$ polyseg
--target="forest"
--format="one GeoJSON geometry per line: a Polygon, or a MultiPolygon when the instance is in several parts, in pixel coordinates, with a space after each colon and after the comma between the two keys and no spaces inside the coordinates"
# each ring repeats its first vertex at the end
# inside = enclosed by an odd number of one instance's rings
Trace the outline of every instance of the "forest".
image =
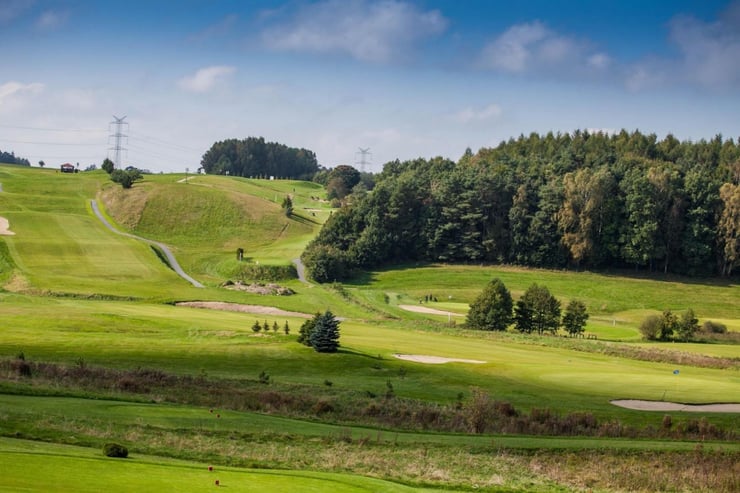
{"type": "Polygon", "coordinates": [[[15,155],[14,152],[7,152],[0,150],[0,163],[21,165],[26,166],[30,166],[30,163],[28,159],[22,158],[15,155]]]}
{"type": "Polygon", "coordinates": [[[227,174],[232,176],[249,177],[271,177],[310,180],[319,169],[315,154],[309,150],[289,147],[283,144],[267,142],[261,137],[250,137],[241,140],[229,139],[214,143],[208,151],[202,157],[201,164],[202,170],[208,174],[227,174]]]}
{"type": "Polygon", "coordinates": [[[681,141],[670,135],[659,141],[655,134],[623,131],[613,134],[578,131],[567,134],[529,134],[474,153],[469,148],[457,162],[442,158],[387,162],[372,192],[359,191],[346,197],[344,207],[336,211],[303,253],[302,259],[316,282],[339,281],[362,269],[409,261],[464,263],[493,263],[552,268],[592,269],[623,268],[698,276],[730,276],[740,263],[740,144],[719,135],[708,141],[681,141]]]}

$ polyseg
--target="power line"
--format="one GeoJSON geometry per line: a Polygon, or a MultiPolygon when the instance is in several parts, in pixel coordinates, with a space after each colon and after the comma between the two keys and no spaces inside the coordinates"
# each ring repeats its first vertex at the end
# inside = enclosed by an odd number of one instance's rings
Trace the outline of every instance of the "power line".
{"type": "Polygon", "coordinates": [[[0,141],[8,143],[21,144],[43,145],[64,146],[100,146],[100,143],[90,143],[82,144],[78,143],[58,142],[50,142],[28,141],[18,141],[12,140],[0,139],[0,141]]]}
{"type": "Polygon", "coordinates": [[[137,139],[157,145],[164,145],[183,150],[187,151],[198,152],[202,152],[202,149],[197,149],[182,145],[170,142],[160,139],[153,137],[147,136],[143,136],[136,133],[130,132],[130,136],[137,139]]]}
{"type": "Polygon", "coordinates": [[[62,128],[50,128],[40,127],[20,126],[12,125],[0,124],[0,128],[20,129],[27,130],[43,131],[56,132],[64,132],[87,133],[104,133],[99,129],[84,129],[62,128]]]}

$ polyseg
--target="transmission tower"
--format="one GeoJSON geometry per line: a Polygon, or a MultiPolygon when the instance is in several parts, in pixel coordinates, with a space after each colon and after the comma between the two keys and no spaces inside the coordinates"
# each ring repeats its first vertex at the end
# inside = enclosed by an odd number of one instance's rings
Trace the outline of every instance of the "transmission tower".
{"type": "Polygon", "coordinates": [[[113,115],[114,121],[109,123],[109,145],[112,139],[113,142],[113,147],[109,147],[108,151],[113,151],[114,155],[113,160],[115,169],[122,169],[123,167],[122,156],[121,158],[122,151],[128,151],[123,145],[128,143],[127,142],[128,135],[124,133],[124,125],[128,130],[128,122],[124,122],[126,116],[119,118],[113,115]]]}
{"type": "Polygon", "coordinates": [[[370,148],[358,148],[358,152],[356,153],[356,160],[355,164],[360,166],[360,171],[365,173],[365,166],[369,164],[368,156],[372,157],[372,153],[370,153],[370,148]],[[359,162],[357,159],[358,154],[359,156],[359,162]]]}

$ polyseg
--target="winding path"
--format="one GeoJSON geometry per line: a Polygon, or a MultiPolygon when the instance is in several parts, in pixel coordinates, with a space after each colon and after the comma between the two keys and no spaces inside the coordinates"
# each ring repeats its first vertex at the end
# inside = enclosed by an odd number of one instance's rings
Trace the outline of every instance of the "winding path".
{"type": "Polygon", "coordinates": [[[296,268],[297,273],[298,277],[301,282],[306,284],[310,284],[305,275],[305,267],[300,258],[297,258],[292,261],[296,268]]]}
{"type": "Polygon", "coordinates": [[[181,277],[189,282],[194,286],[202,289],[205,286],[191,277],[182,269],[172,253],[167,246],[159,242],[117,230],[114,226],[110,224],[100,211],[96,200],[92,199],[91,204],[92,210],[104,225],[113,232],[117,234],[145,242],[151,245],[154,245],[161,249],[167,258],[172,269],[181,277]]]}

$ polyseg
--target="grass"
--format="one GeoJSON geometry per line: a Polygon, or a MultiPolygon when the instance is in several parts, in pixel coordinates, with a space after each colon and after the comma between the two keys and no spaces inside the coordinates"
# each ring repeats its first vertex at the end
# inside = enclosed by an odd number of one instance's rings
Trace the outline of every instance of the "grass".
{"type": "MultiPolygon", "coordinates": [[[[294,279],[279,282],[297,292],[294,296],[264,296],[222,289],[217,286],[242,266],[235,259],[235,248],[243,247],[249,263],[284,265],[296,258],[330,213],[318,184],[208,176],[150,175],[127,192],[110,183],[103,171],[65,175],[47,170],[0,166],[0,216],[8,218],[15,236],[0,238],[0,309],[3,321],[0,357],[12,358],[22,351],[30,361],[93,365],[119,369],[154,368],[173,373],[244,382],[267,370],[273,391],[306,392],[338,399],[366,392],[382,396],[390,382],[398,399],[416,399],[448,406],[470,398],[475,387],[524,411],[545,407],[560,414],[587,410],[598,419],[660,430],[664,414],[629,411],[608,404],[613,397],[696,402],[724,402],[740,393],[737,344],[650,344],[640,341],[637,326],[646,315],[668,309],[678,312],[691,307],[701,319],[721,321],[732,331],[740,331],[740,285],[712,280],[640,277],[629,273],[599,274],[489,266],[405,266],[373,272],[340,286],[305,285],[294,279]],[[448,326],[451,319],[460,325],[472,300],[492,277],[501,277],[516,299],[533,281],[547,286],[564,304],[573,297],[585,301],[591,314],[587,329],[598,341],[483,333],[448,326]],[[327,309],[342,317],[342,352],[324,356],[294,342],[303,318],[288,318],[292,334],[255,335],[250,329],[254,320],[277,322],[281,329],[287,318],[176,307],[174,301],[213,300],[272,306],[310,314],[327,309]],[[146,244],[108,232],[91,213],[89,200],[97,197],[121,229],[169,244],[185,270],[209,286],[198,290],[172,273],[146,244]],[[481,365],[463,364],[427,365],[397,360],[394,353],[426,354],[487,361],[481,365]],[[424,305],[455,313],[452,317],[411,313],[398,306],[416,303],[430,293],[439,300],[424,305]],[[296,214],[288,220],[279,208],[283,198],[292,194],[296,214]]],[[[417,485],[523,491],[580,488],[676,490],[682,488],[733,491],[732,475],[701,473],[728,463],[726,456],[695,454],[695,443],[677,441],[611,440],[583,437],[476,436],[432,433],[409,433],[324,422],[225,410],[216,426],[203,408],[124,401],[160,398],[156,395],[59,387],[0,374],[0,388],[4,393],[57,394],[57,398],[0,394],[1,433],[99,447],[101,440],[125,436],[138,457],[156,455],[136,473],[167,481],[168,456],[196,461],[182,467],[202,470],[201,456],[223,464],[330,471],[355,471],[417,485]],[[598,478],[576,467],[596,449],[607,450],[598,478]],[[682,471],[692,472],[701,482],[691,484],[682,471]],[[640,460],[655,474],[640,475],[640,460]],[[662,464],[674,452],[675,467],[662,464]],[[613,476],[608,467],[623,471],[622,479],[613,476]]],[[[50,473],[88,466],[42,445],[0,440],[0,455],[14,453],[13,447],[39,447],[36,452],[21,452],[31,468],[48,461],[50,473]]],[[[672,413],[676,423],[701,418],[726,429],[738,429],[738,414],[712,415],[672,413]]],[[[0,489],[45,488],[1,479],[0,489]]],[[[363,478],[333,479],[341,484],[364,488],[363,478]]],[[[134,473],[120,468],[106,484],[134,473]]],[[[89,486],[58,481],[70,490],[83,491],[89,486]]],[[[367,489],[386,490],[395,486],[368,484],[367,489]]],[[[294,482],[293,472],[275,473],[294,482]]]]}
{"type": "Polygon", "coordinates": [[[427,294],[434,294],[438,299],[470,304],[489,281],[497,277],[501,279],[516,299],[533,283],[544,285],[565,305],[571,298],[584,301],[592,315],[614,314],[639,309],[661,311],[668,309],[678,312],[692,307],[700,318],[740,320],[740,285],[713,279],[709,280],[669,277],[661,279],[631,276],[625,273],[607,274],[588,272],[557,271],[500,266],[458,266],[422,265],[401,267],[373,272],[361,277],[356,282],[347,282],[345,286],[360,289],[369,289],[387,292],[403,293],[417,302],[427,294]]]}
{"type": "Polygon", "coordinates": [[[385,481],[355,475],[300,471],[248,469],[224,466],[218,466],[212,471],[208,471],[208,464],[136,454],[126,459],[114,459],[103,457],[99,450],[78,447],[0,438],[0,460],[4,465],[3,477],[0,491],[14,491],[98,492],[102,489],[109,492],[213,491],[217,479],[220,487],[237,492],[294,491],[318,492],[322,491],[351,492],[379,491],[398,492],[429,491],[424,489],[405,486],[385,481]]]}

